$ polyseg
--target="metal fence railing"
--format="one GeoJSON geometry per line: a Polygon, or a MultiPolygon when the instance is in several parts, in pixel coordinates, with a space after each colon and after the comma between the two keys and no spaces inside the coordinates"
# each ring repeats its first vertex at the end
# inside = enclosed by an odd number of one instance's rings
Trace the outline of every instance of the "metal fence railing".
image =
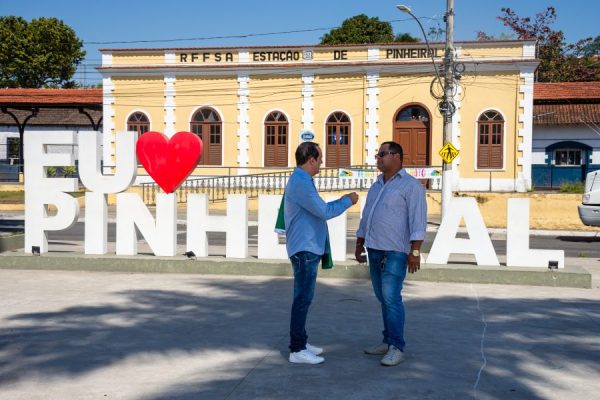
{"type": "MultiPolygon", "coordinates": [[[[178,203],[186,203],[188,194],[207,194],[210,202],[225,201],[228,194],[244,194],[251,198],[256,198],[261,194],[282,194],[293,170],[289,169],[281,171],[242,175],[215,176],[200,178],[187,179],[176,191],[178,203]]],[[[355,166],[342,169],[350,172],[345,175],[340,168],[321,168],[319,173],[313,178],[316,188],[320,192],[359,191],[367,190],[377,177],[378,172],[375,166],[355,166]]],[[[155,182],[141,184],[143,200],[147,204],[155,204],[157,194],[163,192],[155,182]]],[[[430,189],[437,190],[441,187],[438,180],[430,189]]]]}

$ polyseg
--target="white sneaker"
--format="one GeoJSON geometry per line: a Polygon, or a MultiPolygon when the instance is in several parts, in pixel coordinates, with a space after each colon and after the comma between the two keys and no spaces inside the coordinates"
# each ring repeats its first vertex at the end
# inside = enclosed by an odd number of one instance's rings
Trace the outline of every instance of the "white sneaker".
{"type": "Polygon", "coordinates": [[[297,352],[290,353],[289,358],[289,362],[293,363],[314,364],[319,364],[324,362],[325,360],[324,358],[316,355],[309,351],[310,350],[305,349],[297,352]]]}
{"type": "Polygon", "coordinates": [[[378,344],[366,349],[364,349],[364,353],[371,355],[384,355],[388,352],[389,348],[389,345],[385,343],[378,343],[378,344]]]}
{"type": "Polygon", "coordinates": [[[405,360],[405,356],[403,352],[391,344],[388,351],[385,355],[381,360],[381,365],[388,366],[394,366],[399,364],[405,360]]]}
{"type": "Polygon", "coordinates": [[[312,345],[308,343],[306,343],[306,349],[315,355],[318,356],[322,354],[324,350],[322,348],[315,346],[312,345]]]}

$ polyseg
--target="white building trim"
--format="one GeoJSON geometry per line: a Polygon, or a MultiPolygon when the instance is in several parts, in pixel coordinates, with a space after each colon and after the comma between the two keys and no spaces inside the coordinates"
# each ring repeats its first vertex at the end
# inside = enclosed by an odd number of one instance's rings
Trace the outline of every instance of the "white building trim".
{"type": "MultiPolygon", "coordinates": [[[[451,138],[452,144],[460,151],[461,147],[460,136],[461,138],[461,101],[463,90],[461,84],[456,84],[456,91],[453,100],[455,107],[455,112],[452,117],[451,134],[452,132],[451,138]]],[[[459,185],[460,175],[459,166],[461,162],[460,152],[459,155],[452,161],[452,180],[451,184],[452,190],[457,190],[459,185]]]]}
{"type": "Polygon", "coordinates": [[[247,50],[240,50],[238,53],[238,62],[241,63],[249,63],[250,61],[250,52],[247,50]]]}
{"type": "MultiPolygon", "coordinates": [[[[115,111],[113,107],[115,100],[113,95],[115,88],[115,86],[110,77],[106,78],[103,78],[103,157],[104,174],[108,174],[112,173],[111,167],[116,167],[115,158],[115,143],[116,139],[115,132],[115,123],[114,119],[115,115],[115,111]]],[[[104,53],[103,55],[103,63],[104,61],[104,53]]]]}
{"type": "Polygon", "coordinates": [[[314,90],[313,86],[314,78],[314,73],[310,72],[306,72],[302,74],[302,80],[303,84],[302,91],[302,95],[303,99],[302,104],[302,129],[312,131],[312,125],[314,121],[313,108],[314,110],[314,100],[313,102],[314,90]]]}
{"type": "Polygon", "coordinates": [[[522,152],[522,157],[518,157],[517,164],[522,166],[522,172],[518,174],[517,191],[523,192],[530,189],[532,184],[531,174],[532,152],[532,138],[533,116],[533,88],[535,67],[531,66],[522,66],[520,69],[520,78],[523,79],[523,84],[519,88],[519,92],[524,94],[524,98],[519,103],[519,108],[523,111],[518,116],[518,122],[522,123],[523,127],[518,130],[518,136],[522,137],[522,141],[518,146],[517,150],[522,152]]]}
{"type": "Polygon", "coordinates": [[[167,52],[166,54],[165,52],[165,64],[176,64],[176,54],[171,52],[167,52]]]}
{"type": "Polygon", "coordinates": [[[501,174],[504,172],[490,171],[489,178],[460,178],[459,181],[460,191],[482,191],[505,192],[512,192],[516,190],[517,186],[515,180],[504,178],[494,178],[495,175],[501,174]]]}
{"type": "Polygon", "coordinates": [[[165,101],[164,104],[164,133],[168,138],[172,137],[175,133],[175,125],[176,119],[175,115],[176,101],[175,99],[176,93],[175,85],[176,81],[176,77],[173,75],[164,75],[164,85],[165,83],[164,92],[165,101]]]}
{"type": "Polygon", "coordinates": [[[380,49],[377,47],[369,47],[368,50],[367,57],[368,61],[377,61],[380,59],[379,52],[380,49]]]}
{"type": "Polygon", "coordinates": [[[113,64],[113,57],[112,53],[102,53],[102,66],[108,66],[113,64]]]}
{"type": "Polygon", "coordinates": [[[535,58],[536,54],[535,55],[536,50],[536,46],[534,42],[526,42],[528,43],[523,43],[523,53],[522,53],[524,58],[535,58]]]}
{"type": "Polygon", "coordinates": [[[367,71],[366,80],[367,78],[367,89],[366,94],[367,98],[367,102],[366,106],[367,110],[367,115],[366,119],[367,125],[366,134],[367,138],[366,147],[366,163],[369,165],[376,165],[375,155],[378,149],[378,138],[379,134],[378,123],[379,118],[378,113],[379,105],[378,96],[380,92],[378,85],[378,81],[380,77],[378,70],[367,71]]]}
{"type": "Polygon", "coordinates": [[[239,86],[238,93],[238,100],[237,107],[239,111],[238,116],[238,129],[237,134],[238,138],[238,142],[237,146],[238,152],[237,162],[240,167],[244,167],[248,166],[249,160],[248,151],[249,147],[249,143],[248,139],[250,134],[248,127],[249,125],[249,90],[248,83],[250,79],[248,72],[238,72],[238,82],[239,86]]]}

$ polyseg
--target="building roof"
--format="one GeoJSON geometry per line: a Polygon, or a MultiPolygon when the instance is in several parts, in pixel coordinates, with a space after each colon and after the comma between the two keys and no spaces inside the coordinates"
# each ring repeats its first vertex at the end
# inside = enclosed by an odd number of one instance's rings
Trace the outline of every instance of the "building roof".
{"type": "MultiPolygon", "coordinates": [[[[102,115],[102,89],[10,89],[0,89],[0,106],[13,114],[22,122],[30,115],[33,107],[39,108],[37,115],[28,120],[27,126],[73,126],[90,127],[91,123],[88,117],[78,110],[84,109],[97,122],[102,115]]],[[[11,115],[0,111],[0,126],[16,126],[15,122],[11,115]]]]}
{"type": "Polygon", "coordinates": [[[600,123],[600,82],[562,82],[560,83],[534,83],[534,92],[533,125],[554,125],[595,124],[600,123]]]}
{"type": "Polygon", "coordinates": [[[33,105],[44,106],[73,105],[89,105],[93,104],[101,106],[103,94],[101,89],[18,89],[9,88],[5,89],[0,89],[0,105],[5,106],[20,106],[25,105],[29,106],[33,105]]]}
{"type": "Polygon", "coordinates": [[[534,102],[543,101],[579,100],[600,100],[600,82],[563,82],[559,83],[534,83],[534,102]]]}
{"type": "Polygon", "coordinates": [[[600,123],[600,103],[588,103],[586,104],[535,104],[533,112],[533,125],[551,125],[596,124],[600,123]]]}

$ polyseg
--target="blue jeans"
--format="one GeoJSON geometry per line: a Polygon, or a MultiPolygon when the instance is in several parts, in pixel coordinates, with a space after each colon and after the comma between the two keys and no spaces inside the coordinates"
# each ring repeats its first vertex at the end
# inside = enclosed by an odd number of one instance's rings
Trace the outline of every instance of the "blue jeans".
{"type": "Polygon", "coordinates": [[[302,251],[294,254],[290,258],[294,275],[294,286],[293,303],[291,312],[290,333],[290,343],[289,347],[291,352],[297,352],[305,349],[308,337],[305,328],[308,310],[314,296],[318,266],[322,256],[306,251],[302,251]]]}
{"type": "Polygon", "coordinates": [[[392,345],[403,351],[405,346],[404,335],[405,312],[402,300],[401,292],[403,287],[403,282],[406,276],[407,270],[407,254],[402,252],[392,251],[385,251],[373,249],[367,249],[368,253],[371,280],[375,295],[381,304],[382,314],[384,327],[383,334],[383,342],[389,345],[392,345]]]}

